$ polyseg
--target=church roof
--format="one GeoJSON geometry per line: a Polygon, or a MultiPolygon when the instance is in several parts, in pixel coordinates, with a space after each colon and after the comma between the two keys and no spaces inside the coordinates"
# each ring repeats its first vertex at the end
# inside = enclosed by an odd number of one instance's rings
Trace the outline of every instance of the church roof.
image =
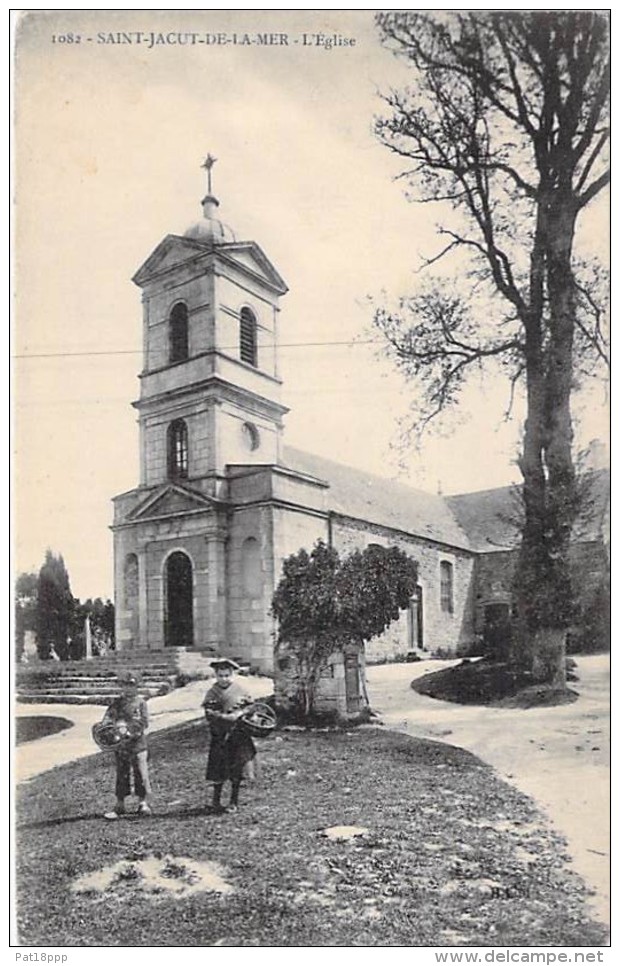
{"type": "MultiPolygon", "coordinates": [[[[469,538],[472,548],[478,552],[487,552],[514,548],[519,543],[519,524],[523,514],[521,498],[521,486],[511,486],[445,497],[458,522],[469,538]]],[[[610,474],[607,468],[586,473],[582,479],[583,490],[582,505],[573,529],[573,539],[580,542],[594,541],[604,538],[610,491],[610,474]]]]}
{"type": "MultiPolygon", "coordinates": [[[[414,535],[428,540],[479,553],[513,549],[518,545],[520,522],[522,516],[521,487],[516,485],[450,496],[439,496],[326,459],[285,445],[283,460],[284,466],[328,483],[327,499],[329,510],[346,516],[414,535]]],[[[584,542],[604,539],[608,516],[610,484],[609,469],[588,472],[584,477],[582,506],[573,530],[575,541],[584,542]]]]}
{"type": "Polygon", "coordinates": [[[519,487],[516,485],[444,497],[462,528],[468,535],[472,548],[478,552],[511,549],[518,543],[518,530],[522,507],[519,487]]]}
{"type": "Polygon", "coordinates": [[[283,463],[290,469],[299,471],[329,483],[331,488],[327,491],[328,509],[340,514],[411,534],[436,542],[467,550],[471,549],[468,537],[458,523],[448,503],[442,497],[409,487],[405,484],[380,477],[285,445],[283,463]]]}

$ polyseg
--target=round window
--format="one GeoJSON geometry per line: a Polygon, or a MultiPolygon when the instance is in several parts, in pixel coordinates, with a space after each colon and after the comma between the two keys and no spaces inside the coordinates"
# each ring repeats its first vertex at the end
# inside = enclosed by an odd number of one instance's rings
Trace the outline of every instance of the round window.
{"type": "Polygon", "coordinates": [[[248,450],[253,451],[257,450],[260,444],[260,436],[257,428],[253,423],[245,422],[242,427],[242,435],[244,444],[248,450]]]}

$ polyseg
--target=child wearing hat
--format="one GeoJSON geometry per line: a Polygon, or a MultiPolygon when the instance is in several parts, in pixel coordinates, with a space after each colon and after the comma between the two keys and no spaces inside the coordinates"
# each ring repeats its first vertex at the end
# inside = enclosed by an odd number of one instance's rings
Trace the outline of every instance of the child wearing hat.
{"type": "Polygon", "coordinates": [[[240,667],[232,660],[223,658],[210,662],[215,671],[216,681],[207,693],[202,703],[211,734],[211,738],[205,779],[213,784],[212,810],[216,813],[237,810],[242,779],[254,781],[254,763],[256,749],[250,735],[240,727],[236,727],[240,715],[247,706],[253,703],[251,698],[233,678],[233,674],[240,667]],[[222,808],[221,799],[223,786],[226,781],[231,781],[231,795],[228,809],[222,808]]]}
{"type": "Polygon", "coordinates": [[[138,815],[151,815],[151,810],[148,801],[151,791],[148,766],[148,752],[145,732],[149,724],[147,703],[138,690],[139,681],[136,674],[129,672],[120,676],[121,694],[113,700],[104,717],[104,723],[112,722],[121,726],[124,721],[129,728],[133,724],[138,724],[139,737],[123,742],[115,752],[116,764],[116,805],[112,811],[105,813],[105,819],[114,820],[125,814],[125,798],[131,794],[131,779],[132,773],[135,793],[139,800],[138,815]]]}

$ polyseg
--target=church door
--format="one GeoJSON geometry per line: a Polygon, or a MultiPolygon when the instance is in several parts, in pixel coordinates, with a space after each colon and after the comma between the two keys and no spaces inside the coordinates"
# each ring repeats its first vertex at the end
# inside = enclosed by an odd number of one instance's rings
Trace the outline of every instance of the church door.
{"type": "Polygon", "coordinates": [[[188,556],[184,553],[178,551],[171,554],[166,563],[166,597],[165,642],[166,646],[175,646],[191,647],[193,643],[193,582],[192,565],[188,556]]]}
{"type": "Polygon", "coordinates": [[[409,620],[410,642],[410,650],[424,649],[423,626],[423,593],[421,585],[417,585],[416,589],[410,600],[409,620]]]}
{"type": "Polygon", "coordinates": [[[344,653],[346,708],[347,712],[355,712],[360,710],[360,682],[359,655],[356,653],[344,653]]]}
{"type": "Polygon", "coordinates": [[[508,656],[512,634],[510,614],[510,606],[506,603],[493,603],[485,606],[484,617],[484,654],[499,660],[505,660],[508,656]]]}

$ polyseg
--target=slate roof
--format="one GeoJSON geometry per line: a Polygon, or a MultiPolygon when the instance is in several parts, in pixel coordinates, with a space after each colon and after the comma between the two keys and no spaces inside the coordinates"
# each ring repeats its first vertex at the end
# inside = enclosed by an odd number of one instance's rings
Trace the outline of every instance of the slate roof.
{"type": "MultiPolygon", "coordinates": [[[[514,548],[519,542],[519,520],[523,513],[520,496],[521,486],[512,486],[451,496],[445,498],[461,527],[469,537],[472,548],[478,552],[487,552],[514,548]]],[[[580,542],[594,541],[605,537],[610,488],[610,474],[608,468],[587,473],[584,478],[584,495],[583,506],[573,529],[573,538],[580,542]]]]}
{"type": "Polygon", "coordinates": [[[516,485],[444,497],[459,523],[468,536],[472,549],[482,552],[511,549],[519,543],[519,520],[523,513],[520,495],[520,487],[516,485]]]}
{"type": "Polygon", "coordinates": [[[327,508],[340,514],[415,535],[436,542],[467,550],[471,549],[470,541],[458,522],[445,498],[412,488],[404,484],[370,474],[289,446],[284,446],[283,465],[329,483],[331,488],[327,491],[327,508]]]}
{"type": "MultiPolygon", "coordinates": [[[[513,549],[518,545],[520,520],[523,512],[520,495],[521,487],[517,485],[442,497],[323,458],[285,445],[282,465],[328,483],[327,500],[328,509],[339,514],[397,530],[450,546],[479,553],[513,549]]],[[[604,539],[609,505],[610,479],[609,469],[589,472],[585,477],[586,495],[583,508],[574,527],[574,539],[580,542],[604,539]]]]}

